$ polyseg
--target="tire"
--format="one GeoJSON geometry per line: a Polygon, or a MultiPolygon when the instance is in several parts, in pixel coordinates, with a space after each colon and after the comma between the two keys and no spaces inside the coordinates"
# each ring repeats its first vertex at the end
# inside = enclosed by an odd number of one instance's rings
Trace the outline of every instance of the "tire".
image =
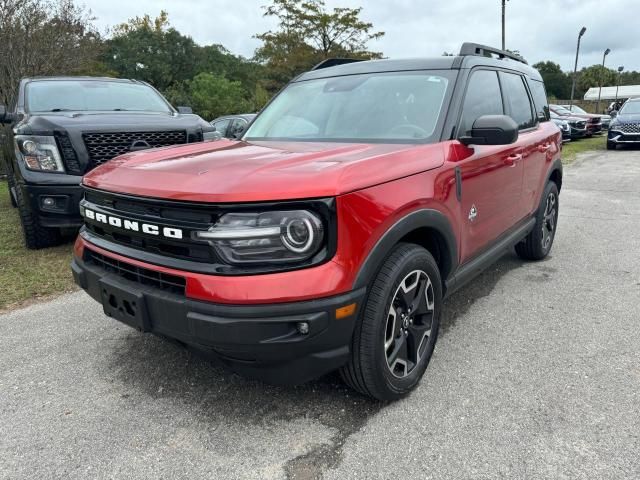
{"type": "Polygon", "coordinates": [[[38,221],[37,217],[34,216],[30,206],[23,196],[22,189],[15,187],[16,200],[23,231],[26,247],[30,249],[40,249],[58,245],[61,241],[61,235],[59,229],[55,228],[49,228],[41,226],[38,221]]]}
{"type": "Polygon", "coordinates": [[[13,191],[14,193],[15,187],[15,181],[13,177],[12,173],[9,172],[7,176],[8,186],[9,195],[10,199],[10,202],[13,208],[17,208],[17,203],[13,191]]]}
{"type": "Polygon", "coordinates": [[[373,281],[365,304],[357,323],[352,340],[350,362],[339,371],[344,381],[355,390],[382,401],[392,401],[403,397],[416,387],[428,365],[437,339],[442,301],[442,287],[439,269],[432,255],[426,249],[414,244],[402,243],[397,245],[384,263],[373,281]],[[415,308],[410,311],[407,307],[411,299],[415,308]],[[395,351],[400,353],[394,358],[395,351]]]}
{"type": "Polygon", "coordinates": [[[616,150],[616,144],[612,142],[607,141],[607,142],[606,146],[607,150],[616,150]]]}
{"type": "Polygon", "coordinates": [[[536,214],[536,222],[532,231],[519,243],[515,247],[516,252],[522,259],[535,261],[544,259],[549,253],[552,247],[557,227],[557,223],[559,208],[559,194],[557,185],[554,182],[550,181],[544,190],[538,210],[536,214]]]}

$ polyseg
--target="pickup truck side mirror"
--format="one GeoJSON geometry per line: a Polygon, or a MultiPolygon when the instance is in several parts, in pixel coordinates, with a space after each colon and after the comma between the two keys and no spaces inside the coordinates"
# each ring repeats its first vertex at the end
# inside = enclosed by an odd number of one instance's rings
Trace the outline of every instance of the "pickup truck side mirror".
{"type": "Polygon", "coordinates": [[[518,138],[518,126],[514,120],[510,117],[505,115],[484,115],[477,118],[472,125],[471,136],[464,136],[459,138],[459,141],[465,145],[470,145],[474,144],[481,145],[507,145],[516,142],[518,138]]]}
{"type": "Polygon", "coordinates": [[[0,124],[9,124],[13,123],[16,119],[16,115],[14,113],[8,112],[7,113],[6,106],[2,105],[0,105],[0,124]]]}
{"type": "Polygon", "coordinates": [[[193,112],[192,108],[188,106],[178,106],[177,109],[178,113],[181,114],[192,114],[193,112]]]}

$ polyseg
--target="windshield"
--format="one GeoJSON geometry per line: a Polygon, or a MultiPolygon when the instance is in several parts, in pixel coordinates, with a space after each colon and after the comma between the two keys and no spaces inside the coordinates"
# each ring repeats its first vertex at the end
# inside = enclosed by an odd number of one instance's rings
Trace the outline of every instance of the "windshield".
{"type": "Polygon", "coordinates": [[[627,115],[632,114],[640,114],[640,101],[635,101],[633,102],[626,102],[621,109],[620,108],[619,114],[627,115]]]}
{"type": "Polygon", "coordinates": [[[26,98],[27,110],[32,113],[39,112],[74,111],[128,111],[173,112],[167,103],[155,90],[144,84],[119,82],[88,80],[52,80],[50,81],[37,81],[29,82],[26,87],[26,98]]]}
{"type": "Polygon", "coordinates": [[[561,106],[555,105],[549,107],[555,111],[555,113],[562,115],[571,115],[572,113],[571,111],[561,106]]]}
{"type": "MultiPolygon", "coordinates": [[[[574,105],[567,109],[575,113],[582,114],[586,114],[587,112],[581,108],[575,105],[574,105]]],[[[562,107],[566,109],[568,108],[566,107],[562,107]]]]}
{"type": "Polygon", "coordinates": [[[350,141],[381,142],[425,142],[434,137],[448,87],[455,73],[451,71],[419,71],[364,74],[309,80],[293,83],[274,99],[255,120],[244,136],[245,140],[350,141]]]}

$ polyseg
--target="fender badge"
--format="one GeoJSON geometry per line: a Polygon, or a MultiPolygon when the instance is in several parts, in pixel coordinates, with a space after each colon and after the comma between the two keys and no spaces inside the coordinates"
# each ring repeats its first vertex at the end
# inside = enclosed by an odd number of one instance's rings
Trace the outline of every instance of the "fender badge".
{"type": "Polygon", "coordinates": [[[478,213],[475,205],[473,204],[470,210],[469,215],[468,217],[470,221],[474,221],[477,216],[478,213]]]}

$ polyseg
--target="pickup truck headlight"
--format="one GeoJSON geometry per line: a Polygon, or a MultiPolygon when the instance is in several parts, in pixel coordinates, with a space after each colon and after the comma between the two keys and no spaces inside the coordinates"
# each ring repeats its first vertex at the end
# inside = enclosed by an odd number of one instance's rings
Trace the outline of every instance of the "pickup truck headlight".
{"type": "Polygon", "coordinates": [[[196,239],[208,241],[226,262],[232,264],[281,263],[293,263],[308,260],[320,251],[325,242],[325,235],[322,220],[313,212],[306,210],[294,210],[290,211],[276,211],[249,213],[229,213],[224,215],[208,231],[194,232],[196,239]]]}
{"type": "Polygon", "coordinates": [[[37,136],[17,135],[15,139],[17,147],[21,153],[27,168],[30,170],[38,171],[63,173],[65,171],[60,154],[53,136],[37,136]]]}

